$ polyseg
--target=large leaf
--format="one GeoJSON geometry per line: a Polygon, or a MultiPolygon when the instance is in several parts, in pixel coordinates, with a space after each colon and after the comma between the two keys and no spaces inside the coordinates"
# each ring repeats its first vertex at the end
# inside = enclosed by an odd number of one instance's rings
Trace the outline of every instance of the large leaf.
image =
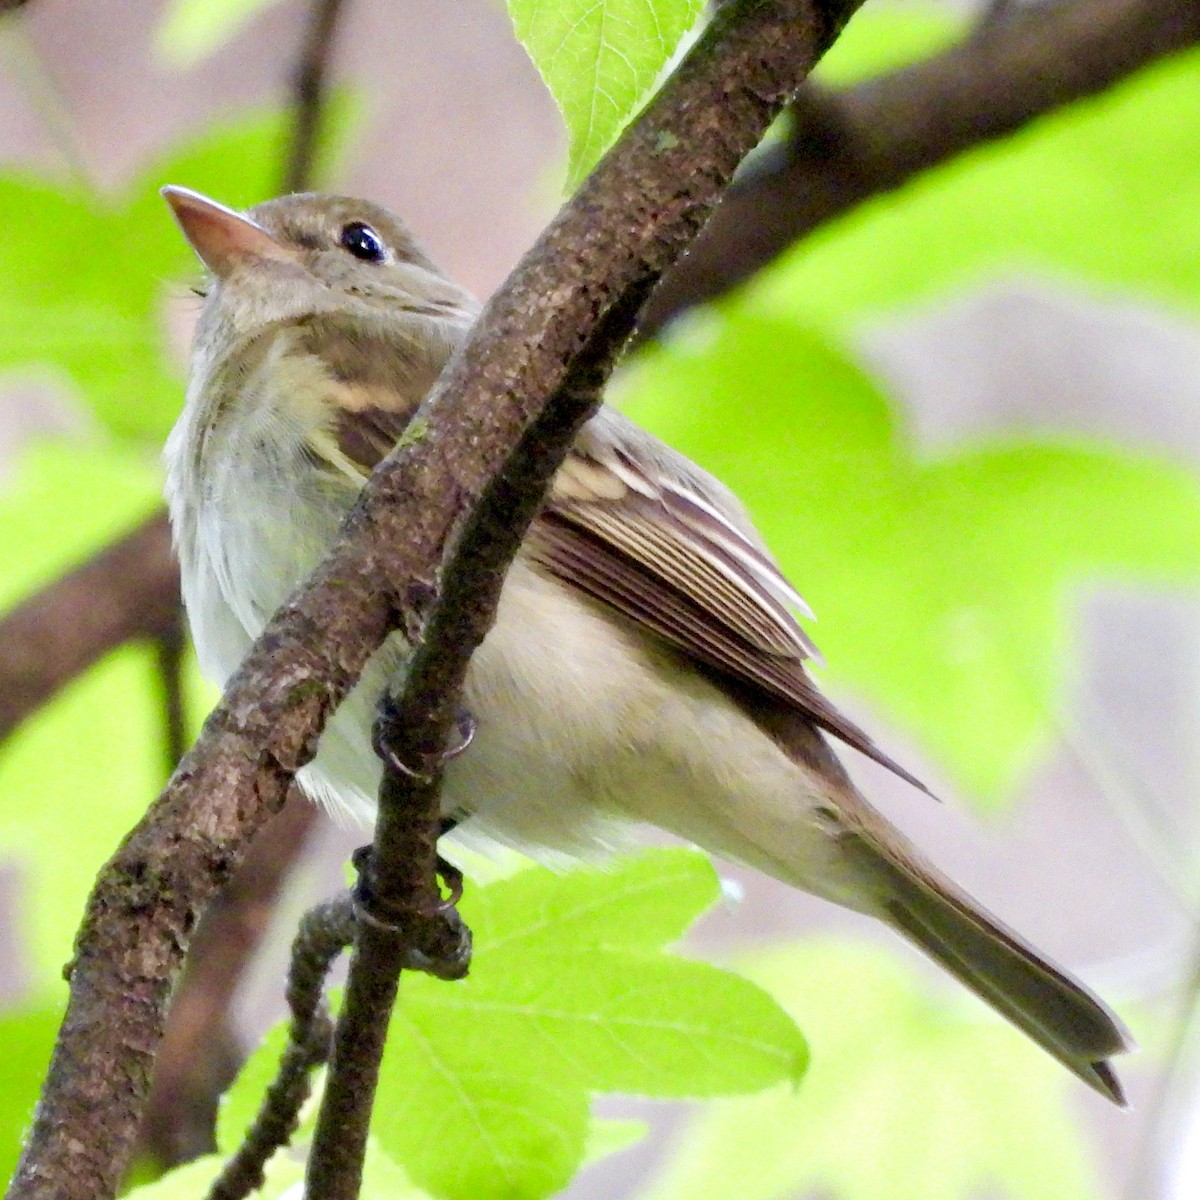
{"type": "Polygon", "coordinates": [[[767,995],[737,976],[660,952],[719,892],[707,860],[689,851],[659,851],[620,863],[610,872],[581,871],[559,878],[539,868],[470,893],[463,914],[477,936],[470,978],[453,986],[422,978],[406,978],[384,1061],[374,1128],[382,1146],[400,1161],[415,1181],[439,1197],[543,1197],[563,1188],[585,1157],[590,1096],[595,1091],[621,1091],[653,1096],[706,1096],[750,1091],[799,1076],[805,1064],[804,1044],[796,1028],[767,995]]]}
{"type": "Polygon", "coordinates": [[[515,31],[530,55],[563,113],[570,139],[567,187],[573,190],[623,128],[653,86],[685,33],[694,25],[704,5],[701,0],[507,0],[515,31]]]}
{"type": "Polygon", "coordinates": [[[1068,1111],[1081,1085],[1052,1060],[972,1000],[933,994],[881,949],[828,942],[783,948],[742,967],[781,1001],[811,1037],[813,1066],[802,1090],[776,1089],[764,1095],[710,1104],[696,1120],[662,1176],[641,1200],[700,1200],[737,1195],[738,1200],[775,1200],[817,1194],[844,1200],[961,1200],[996,1193],[1013,1200],[1085,1200],[1099,1195],[1092,1160],[1068,1111]]]}
{"type": "Polygon", "coordinates": [[[1031,762],[1050,729],[1070,643],[1071,597],[1088,581],[1137,578],[1157,583],[1194,583],[1200,574],[1200,488],[1192,475],[1177,466],[1100,443],[1025,440],[987,445],[921,462],[878,388],[834,347],[789,319],[763,315],[753,303],[742,301],[696,318],[668,343],[641,357],[616,393],[625,410],[727,482],[745,500],[784,567],[821,619],[816,632],[832,682],[871,697],[918,736],[964,786],[981,798],[998,799],[1031,762]]]}

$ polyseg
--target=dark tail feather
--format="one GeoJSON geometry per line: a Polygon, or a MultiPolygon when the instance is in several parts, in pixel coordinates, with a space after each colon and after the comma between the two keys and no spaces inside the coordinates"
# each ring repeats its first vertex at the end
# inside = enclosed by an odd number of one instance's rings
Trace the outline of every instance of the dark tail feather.
{"type": "Polygon", "coordinates": [[[1092,1088],[1124,1108],[1126,1102],[1122,1087],[1107,1059],[1134,1047],[1122,1022],[1096,996],[1012,932],[964,893],[923,863],[905,861],[872,844],[868,836],[856,833],[849,836],[856,844],[851,855],[882,884],[883,915],[890,923],[1092,1088]]]}

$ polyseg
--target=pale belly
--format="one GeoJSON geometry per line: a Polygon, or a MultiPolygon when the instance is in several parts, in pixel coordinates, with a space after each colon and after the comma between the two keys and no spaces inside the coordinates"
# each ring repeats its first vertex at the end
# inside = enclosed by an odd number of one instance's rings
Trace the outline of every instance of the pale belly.
{"type": "MultiPolygon", "coordinates": [[[[570,857],[594,858],[626,844],[635,823],[649,822],[710,850],[846,903],[835,847],[814,814],[824,797],[821,782],[782,753],[724,693],[615,614],[517,559],[506,582],[495,625],[471,661],[462,701],[478,727],[470,750],[446,764],[443,813],[461,823],[453,837],[477,850],[499,843],[552,862],[570,857]]],[[[257,501],[207,529],[202,518],[185,527],[196,536],[180,539],[186,596],[203,668],[219,683],[229,677],[275,608],[314,565],[333,533],[336,513],[323,530],[306,521],[304,538],[282,515],[302,511],[298,498],[260,493],[257,501]]],[[[373,658],[359,683],[326,726],[314,761],[298,774],[303,789],[339,820],[370,829],[382,770],[370,742],[378,698],[402,677],[406,646],[394,635],[373,658]]]]}

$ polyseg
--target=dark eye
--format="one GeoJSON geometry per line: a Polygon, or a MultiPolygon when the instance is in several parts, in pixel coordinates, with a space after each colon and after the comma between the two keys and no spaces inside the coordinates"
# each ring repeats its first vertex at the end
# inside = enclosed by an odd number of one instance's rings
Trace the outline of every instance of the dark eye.
{"type": "Polygon", "coordinates": [[[371,227],[361,222],[353,222],[343,227],[340,237],[340,245],[357,258],[369,262],[379,263],[385,260],[386,248],[381,238],[371,227]]]}

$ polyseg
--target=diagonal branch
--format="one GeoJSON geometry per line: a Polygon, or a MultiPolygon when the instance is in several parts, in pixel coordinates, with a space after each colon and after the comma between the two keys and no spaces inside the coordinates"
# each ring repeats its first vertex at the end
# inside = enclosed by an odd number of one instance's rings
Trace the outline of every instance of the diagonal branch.
{"type": "MultiPolygon", "coordinates": [[[[1112,85],[1156,60],[1200,42],[1200,6],[1193,0],[1066,0],[995,20],[963,42],[916,65],[840,92],[805,89],[794,108],[796,127],[788,149],[772,153],[731,190],[702,235],[665,278],[642,315],[640,334],[648,337],[682,310],[729,291],[811,232],[862,203],[984,142],[1012,133],[1041,116],[1112,85]]],[[[157,617],[177,598],[177,575],[170,556],[164,516],[159,514],[81,569],[101,596],[123,596],[116,622],[109,604],[86,608],[75,603],[76,574],[53,583],[0,623],[0,738],[64,684],[124,640],[158,633],[157,617]]]]}
{"type": "Polygon", "coordinates": [[[861,204],[969,150],[1013,133],[1045,114],[1105,90],[1151,62],[1200,43],[1200,4],[1193,0],[1068,0],[1032,6],[986,21],[956,45],[920,63],[839,92],[806,85],[791,108],[794,122],[790,137],[731,188],[712,221],[651,298],[638,333],[648,338],[681,311],[730,291],[817,228],[861,204]]]}
{"type": "Polygon", "coordinates": [[[135,638],[169,638],[178,628],[179,576],[171,551],[170,532],[165,513],[160,512],[134,531],[15,608],[0,621],[0,740],[9,735],[21,721],[48,701],[61,687],[84,671],[115,647],[135,638]]]}
{"type": "MultiPolygon", "coordinates": [[[[470,337],[422,408],[427,435],[389,456],[373,476],[330,553],[308,582],[270,622],[163,794],[107,865],[92,894],[71,973],[71,997],[47,1081],[10,1195],[68,1200],[112,1196],[129,1151],[173,984],[195,923],[258,830],[280,806],[295,772],[312,757],[321,726],[393,626],[417,636],[441,583],[441,565],[458,547],[482,496],[502,474],[513,495],[535,495],[528,481],[507,473],[519,446],[555,396],[570,396],[573,368],[610,311],[654,282],[695,236],[744,155],[753,147],[855,5],[853,0],[738,0],[723,9],[669,81],[490,301],[470,337]]],[[[503,563],[486,564],[473,624],[455,634],[464,663],[491,618],[503,563]]],[[[560,459],[591,403],[548,416],[540,451],[548,460],[560,459]]],[[[420,732],[437,749],[445,742],[446,707],[435,704],[420,732]]]]}

